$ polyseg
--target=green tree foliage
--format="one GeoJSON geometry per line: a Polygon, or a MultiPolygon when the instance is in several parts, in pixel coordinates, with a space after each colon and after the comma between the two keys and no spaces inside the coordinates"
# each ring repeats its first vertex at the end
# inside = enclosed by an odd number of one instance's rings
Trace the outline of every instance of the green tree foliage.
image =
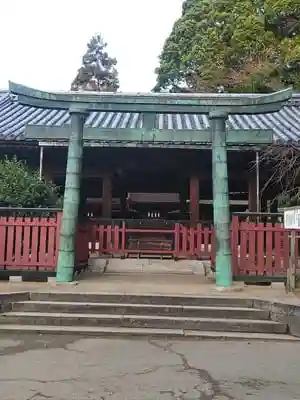
{"type": "Polygon", "coordinates": [[[4,160],[0,160],[0,207],[26,207],[30,208],[39,207],[53,207],[57,206],[59,201],[58,188],[53,183],[42,180],[39,179],[38,171],[31,170],[24,162],[20,161],[15,158],[11,159],[5,158],[4,160]]]}
{"type": "Polygon", "coordinates": [[[83,90],[88,91],[97,91],[114,92],[118,90],[119,86],[118,72],[116,68],[117,60],[108,56],[106,49],[107,45],[100,34],[94,35],[87,45],[87,50],[82,59],[82,67],[79,69],[75,78],[71,85],[71,90],[79,91],[83,90]]]}
{"type": "Polygon", "coordinates": [[[160,64],[156,71],[157,75],[157,84],[154,90],[158,91],[162,90],[199,92],[216,91],[221,88],[231,92],[268,92],[292,85],[300,91],[300,0],[187,0],[183,3],[182,16],[175,23],[172,31],[165,43],[160,58],[160,64]]]}

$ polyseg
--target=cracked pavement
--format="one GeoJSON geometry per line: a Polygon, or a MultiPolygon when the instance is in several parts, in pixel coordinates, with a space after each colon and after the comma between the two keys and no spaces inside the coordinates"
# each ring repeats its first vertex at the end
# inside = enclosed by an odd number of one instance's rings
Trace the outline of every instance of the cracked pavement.
{"type": "Polygon", "coordinates": [[[278,400],[300,400],[300,383],[299,379],[300,357],[300,343],[249,342],[219,341],[179,341],[114,339],[100,338],[84,338],[68,336],[26,335],[0,336],[0,396],[1,400],[142,400],[241,400],[245,399],[278,400]]]}

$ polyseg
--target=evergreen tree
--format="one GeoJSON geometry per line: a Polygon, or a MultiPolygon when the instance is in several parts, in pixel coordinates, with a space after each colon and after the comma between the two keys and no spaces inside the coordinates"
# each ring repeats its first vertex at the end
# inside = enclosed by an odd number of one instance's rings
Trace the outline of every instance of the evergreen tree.
{"type": "Polygon", "coordinates": [[[87,45],[87,50],[82,59],[82,65],[77,74],[71,86],[71,90],[78,91],[97,91],[114,92],[118,90],[119,86],[118,72],[116,68],[117,62],[116,58],[111,58],[106,51],[107,43],[105,43],[101,35],[99,34],[93,36],[87,45]]]}
{"type": "Polygon", "coordinates": [[[183,3],[182,16],[174,24],[172,32],[166,41],[160,56],[160,65],[157,69],[157,84],[154,90],[188,91],[215,92],[221,87],[230,92],[268,92],[292,85],[300,91],[300,0],[187,0],[183,3]]]}

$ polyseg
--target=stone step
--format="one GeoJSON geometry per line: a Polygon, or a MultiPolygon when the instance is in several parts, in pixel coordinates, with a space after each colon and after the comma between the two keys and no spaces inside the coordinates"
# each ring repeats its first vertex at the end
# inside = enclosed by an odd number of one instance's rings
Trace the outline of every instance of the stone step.
{"type": "Polygon", "coordinates": [[[172,329],[197,330],[200,331],[211,331],[265,333],[278,333],[282,334],[287,333],[287,325],[271,321],[260,320],[221,318],[198,318],[186,317],[139,315],[90,314],[50,313],[28,312],[8,312],[0,315],[0,324],[39,325],[69,326],[110,327],[135,328],[172,329]]]}
{"type": "MultiPolygon", "coordinates": [[[[175,260],[147,258],[139,258],[117,259],[119,258],[102,259],[98,257],[92,257],[90,261],[91,268],[96,271],[103,271],[104,266],[106,265],[106,273],[111,274],[138,274],[140,273],[153,275],[153,274],[190,275],[204,275],[204,267],[210,265],[210,260],[206,261],[198,260],[175,260]]],[[[159,244],[162,244],[158,238],[159,244]]],[[[157,241],[156,237],[153,242],[157,241]]],[[[143,243],[143,248],[144,246],[147,243],[143,243]]],[[[149,242],[148,238],[144,238],[149,242]]],[[[165,243],[168,248],[168,243],[165,243]]]]}
{"type": "Polygon", "coordinates": [[[233,340],[261,341],[292,342],[299,342],[300,338],[284,334],[248,333],[250,332],[227,332],[205,331],[174,329],[169,330],[165,329],[135,328],[111,327],[70,326],[35,325],[2,324],[0,327],[0,334],[7,335],[7,333],[17,333],[21,336],[23,334],[35,334],[51,335],[55,334],[68,335],[100,337],[111,337],[142,338],[181,339],[218,340],[224,340],[228,341],[233,340]]]}
{"type": "Polygon", "coordinates": [[[164,295],[158,295],[154,294],[150,295],[133,295],[118,293],[91,293],[47,292],[34,292],[30,294],[30,299],[34,301],[58,301],[92,303],[111,303],[134,304],[148,304],[165,305],[165,304],[185,306],[207,306],[230,307],[253,307],[253,300],[245,298],[219,296],[211,297],[199,297],[164,295]]]}
{"type": "Polygon", "coordinates": [[[138,304],[104,303],[48,301],[25,301],[12,304],[12,311],[35,312],[53,312],[60,313],[65,312],[69,314],[73,313],[86,314],[103,314],[136,315],[146,315],[175,316],[191,317],[214,318],[231,318],[244,319],[265,320],[269,320],[269,311],[251,308],[233,307],[201,306],[162,305],[152,304],[138,304]]]}

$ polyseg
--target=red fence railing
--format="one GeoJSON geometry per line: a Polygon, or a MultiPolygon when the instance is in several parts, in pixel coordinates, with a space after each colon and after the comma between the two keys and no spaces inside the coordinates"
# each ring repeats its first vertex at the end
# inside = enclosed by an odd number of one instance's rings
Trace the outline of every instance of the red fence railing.
{"type": "Polygon", "coordinates": [[[233,216],[231,227],[232,266],[233,276],[255,276],[282,277],[286,276],[286,273],[289,263],[290,246],[289,239],[290,232],[284,228],[282,223],[272,223],[250,222],[240,221],[238,216],[233,216]]]}
{"type": "Polygon", "coordinates": [[[0,216],[0,269],[49,270],[55,270],[57,261],[59,235],[61,212],[49,217],[39,216],[0,216]]]}
{"type": "MultiPolygon", "coordinates": [[[[24,270],[47,271],[56,271],[59,246],[60,232],[62,212],[56,212],[50,209],[40,210],[42,209],[17,209],[17,211],[5,210],[7,215],[0,216],[0,270],[24,270]]],[[[80,223],[77,228],[75,263],[75,269],[88,264],[89,252],[89,225],[80,223]]]]}
{"type": "MultiPolygon", "coordinates": [[[[216,243],[214,229],[198,224],[196,228],[190,228],[176,222],[172,228],[160,229],[128,228],[125,221],[116,226],[104,225],[94,222],[91,227],[90,248],[91,253],[102,255],[127,256],[131,254],[158,255],[164,255],[181,258],[210,259],[213,265],[215,261],[216,243]]],[[[231,226],[232,271],[234,277],[260,277],[264,276],[281,278],[285,277],[289,262],[289,255],[290,249],[289,238],[290,232],[284,229],[282,223],[261,223],[240,221],[239,216],[233,216],[231,226]]],[[[296,253],[300,255],[300,250],[296,253]]]]}
{"type": "Polygon", "coordinates": [[[169,227],[165,229],[127,228],[125,221],[120,225],[110,226],[94,223],[91,228],[90,249],[91,253],[105,254],[125,256],[132,254],[164,255],[182,258],[208,258],[214,249],[214,233],[212,228],[203,227],[199,224],[196,228],[189,228],[178,223],[174,224],[172,228],[169,227]]]}
{"type": "MultiPolygon", "coordinates": [[[[127,226],[126,220],[115,225],[101,225],[93,220],[78,224],[76,243],[76,266],[87,265],[89,253],[96,253],[100,255],[128,256],[133,255],[153,255],[170,256],[176,258],[210,259],[214,264],[216,245],[214,228],[198,224],[194,229],[179,223],[170,224],[158,229],[142,227],[127,226]]],[[[61,218],[62,212],[52,212],[50,216],[31,214],[23,216],[17,214],[0,216],[0,270],[26,270],[55,271],[57,261],[61,218]]],[[[290,232],[284,229],[281,223],[267,223],[243,221],[237,216],[233,216],[231,226],[232,270],[234,277],[285,277],[289,262],[290,247],[289,238],[290,232]]],[[[297,241],[295,261],[300,264],[300,241],[297,241]]]]}

